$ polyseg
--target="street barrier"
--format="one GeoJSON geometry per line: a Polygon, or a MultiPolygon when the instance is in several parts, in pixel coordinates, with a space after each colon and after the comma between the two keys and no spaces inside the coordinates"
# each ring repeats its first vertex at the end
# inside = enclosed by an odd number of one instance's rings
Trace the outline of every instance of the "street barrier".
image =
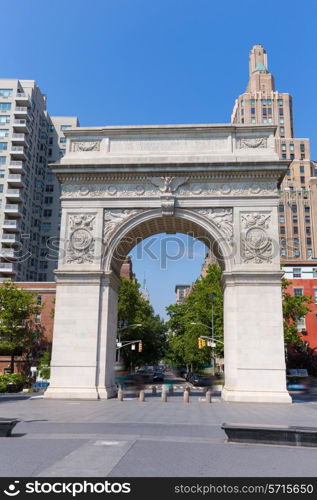
{"type": "Polygon", "coordinates": [[[187,388],[186,388],[184,392],[183,399],[185,403],[189,403],[189,392],[187,388]]]}
{"type": "Polygon", "coordinates": [[[144,402],[145,400],[145,392],[144,390],[140,390],[139,395],[139,400],[140,402],[144,402]]]}
{"type": "Polygon", "coordinates": [[[211,403],[212,392],[209,390],[206,392],[206,401],[207,403],[211,403]]]}

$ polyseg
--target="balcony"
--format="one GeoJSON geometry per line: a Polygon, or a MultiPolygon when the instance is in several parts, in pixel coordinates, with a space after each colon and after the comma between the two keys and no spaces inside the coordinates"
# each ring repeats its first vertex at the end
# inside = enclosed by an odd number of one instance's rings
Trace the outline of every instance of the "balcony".
{"type": "Polygon", "coordinates": [[[20,118],[18,117],[26,118],[24,117],[29,116],[29,112],[28,107],[22,106],[16,106],[14,113],[15,117],[20,118]]]}
{"type": "Polygon", "coordinates": [[[17,161],[10,161],[9,166],[8,164],[9,171],[13,173],[25,174],[24,166],[24,162],[20,160],[15,160],[17,161]]]}
{"type": "Polygon", "coordinates": [[[11,201],[21,202],[25,201],[24,194],[23,196],[23,191],[20,189],[7,189],[6,193],[5,194],[6,198],[11,201]]]}
{"type": "Polygon", "coordinates": [[[0,262],[0,271],[2,274],[11,275],[16,275],[17,271],[16,272],[16,267],[14,264],[10,263],[9,263],[0,262]]]}
{"type": "Polygon", "coordinates": [[[27,135],[23,133],[13,133],[12,136],[12,143],[19,144],[17,145],[29,146],[30,144],[28,140],[27,135]]]}
{"type": "Polygon", "coordinates": [[[7,249],[2,248],[1,250],[0,248],[0,258],[9,260],[13,260],[17,259],[17,256],[15,254],[15,253],[14,249],[9,248],[7,249]]]}
{"type": "Polygon", "coordinates": [[[0,240],[3,245],[6,244],[12,245],[17,244],[19,243],[19,239],[17,235],[15,234],[2,234],[0,238],[0,240]]]}
{"type": "Polygon", "coordinates": [[[16,100],[17,105],[22,106],[31,106],[31,102],[30,98],[26,93],[22,92],[23,93],[17,93],[15,97],[15,102],[16,100]]]}
{"type": "Polygon", "coordinates": [[[26,149],[22,146],[11,146],[10,153],[14,158],[19,159],[26,160],[27,158],[27,154],[26,149]]]}
{"type": "Polygon", "coordinates": [[[18,132],[23,132],[30,133],[30,131],[27,120],[25,119],[15,119],[13,122],[13,126],[15,130],[18,130],[18,132]]]}
{"type": "Polygon", "coordinates": [[[21,231],[21,227],[19,222],[17,220],[5,219],[4,218],[3,224],[2,226],[5,231],[6,229],[6,232],[12,232],[16,233],[21,231]]]}
{"type": "Polygon", "coordinates": [[[21,209],[19,204],[6,204],[4,208],[4,213],[13,217],[21,217],[22,215],[21,209]]]}
{"type": "Polygon", "coordinates": [[[7,182],[13,185],[20,187],[25,187],[23,176],[19,174],[9,174],[7,178],[7,182]]]}

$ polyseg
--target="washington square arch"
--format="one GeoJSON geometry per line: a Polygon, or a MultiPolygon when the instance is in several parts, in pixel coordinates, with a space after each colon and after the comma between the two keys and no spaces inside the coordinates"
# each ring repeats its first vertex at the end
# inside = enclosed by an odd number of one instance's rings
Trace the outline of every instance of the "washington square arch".
{"type": "Polygon", "coordinates": [[[124,258],[139,241],[157,233],[189,233],[211,247],[221,266],[224,295],[224,341],[225,383],[222,395],[224,401],[290,403],[291,399],[286,389],[282,312],[281,277],[278,243],[278,188],[287,167],[287,162],[279,160],[275,151],[274,126],[258,126],[206,124],[202,125],[176,125],[78,128],[67,130],[67,153],[53,168],[61,184],[62,213],[59,263],[56,271],[57,289],[50,385],[44,398],[77,399],[105,399],[114,397],[116,390],[114,371],[117,329],[117,304],[120,268],[124,258]]]}

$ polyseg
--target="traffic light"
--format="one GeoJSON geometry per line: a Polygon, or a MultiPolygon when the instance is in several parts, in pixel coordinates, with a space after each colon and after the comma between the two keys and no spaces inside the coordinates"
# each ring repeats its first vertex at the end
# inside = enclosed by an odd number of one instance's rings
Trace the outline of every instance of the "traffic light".
{"type": "Polygon", "coordinates": [[[198,340],[198,348],[201,349],[206,346],[206,340],[199,337],[198,340]]]}
{"type": "Polygon", "coordinates": [[[138,352],[142,352],[143,347],[142,342],[143,341],[139,342],[138,347],[138,352]]]}

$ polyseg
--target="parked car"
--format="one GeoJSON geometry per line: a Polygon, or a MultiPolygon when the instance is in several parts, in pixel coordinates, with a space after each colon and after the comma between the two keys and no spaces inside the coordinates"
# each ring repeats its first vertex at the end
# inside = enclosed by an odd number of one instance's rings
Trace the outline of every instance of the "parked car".
{"type": "Polygon", "coordinates": [[[287,383],[287,390],[294,391],[308,391],[309,387],[309,382],[306,377],[299,377],[293,376],[288,378],[287,383]]]}
{"type": "Polygon", "coordinates": [[[212,376],[200,374],[198,373],[193,373],[190,381],[194,386],[211,387],[212,387],[212,376]]]}
{"type": "Polygon", "coordinates": [[[187,382],[191,382],[191,379],[194,374],[194,373],[189,371],[189,372],[186,373],[185,379],[187,382]]]}
{"type": "Polygon", "coordinates": [[[164,380],[164,375],[162,371],[158,371],[153,374],[153,382],[163,382],[164,380]]]}

